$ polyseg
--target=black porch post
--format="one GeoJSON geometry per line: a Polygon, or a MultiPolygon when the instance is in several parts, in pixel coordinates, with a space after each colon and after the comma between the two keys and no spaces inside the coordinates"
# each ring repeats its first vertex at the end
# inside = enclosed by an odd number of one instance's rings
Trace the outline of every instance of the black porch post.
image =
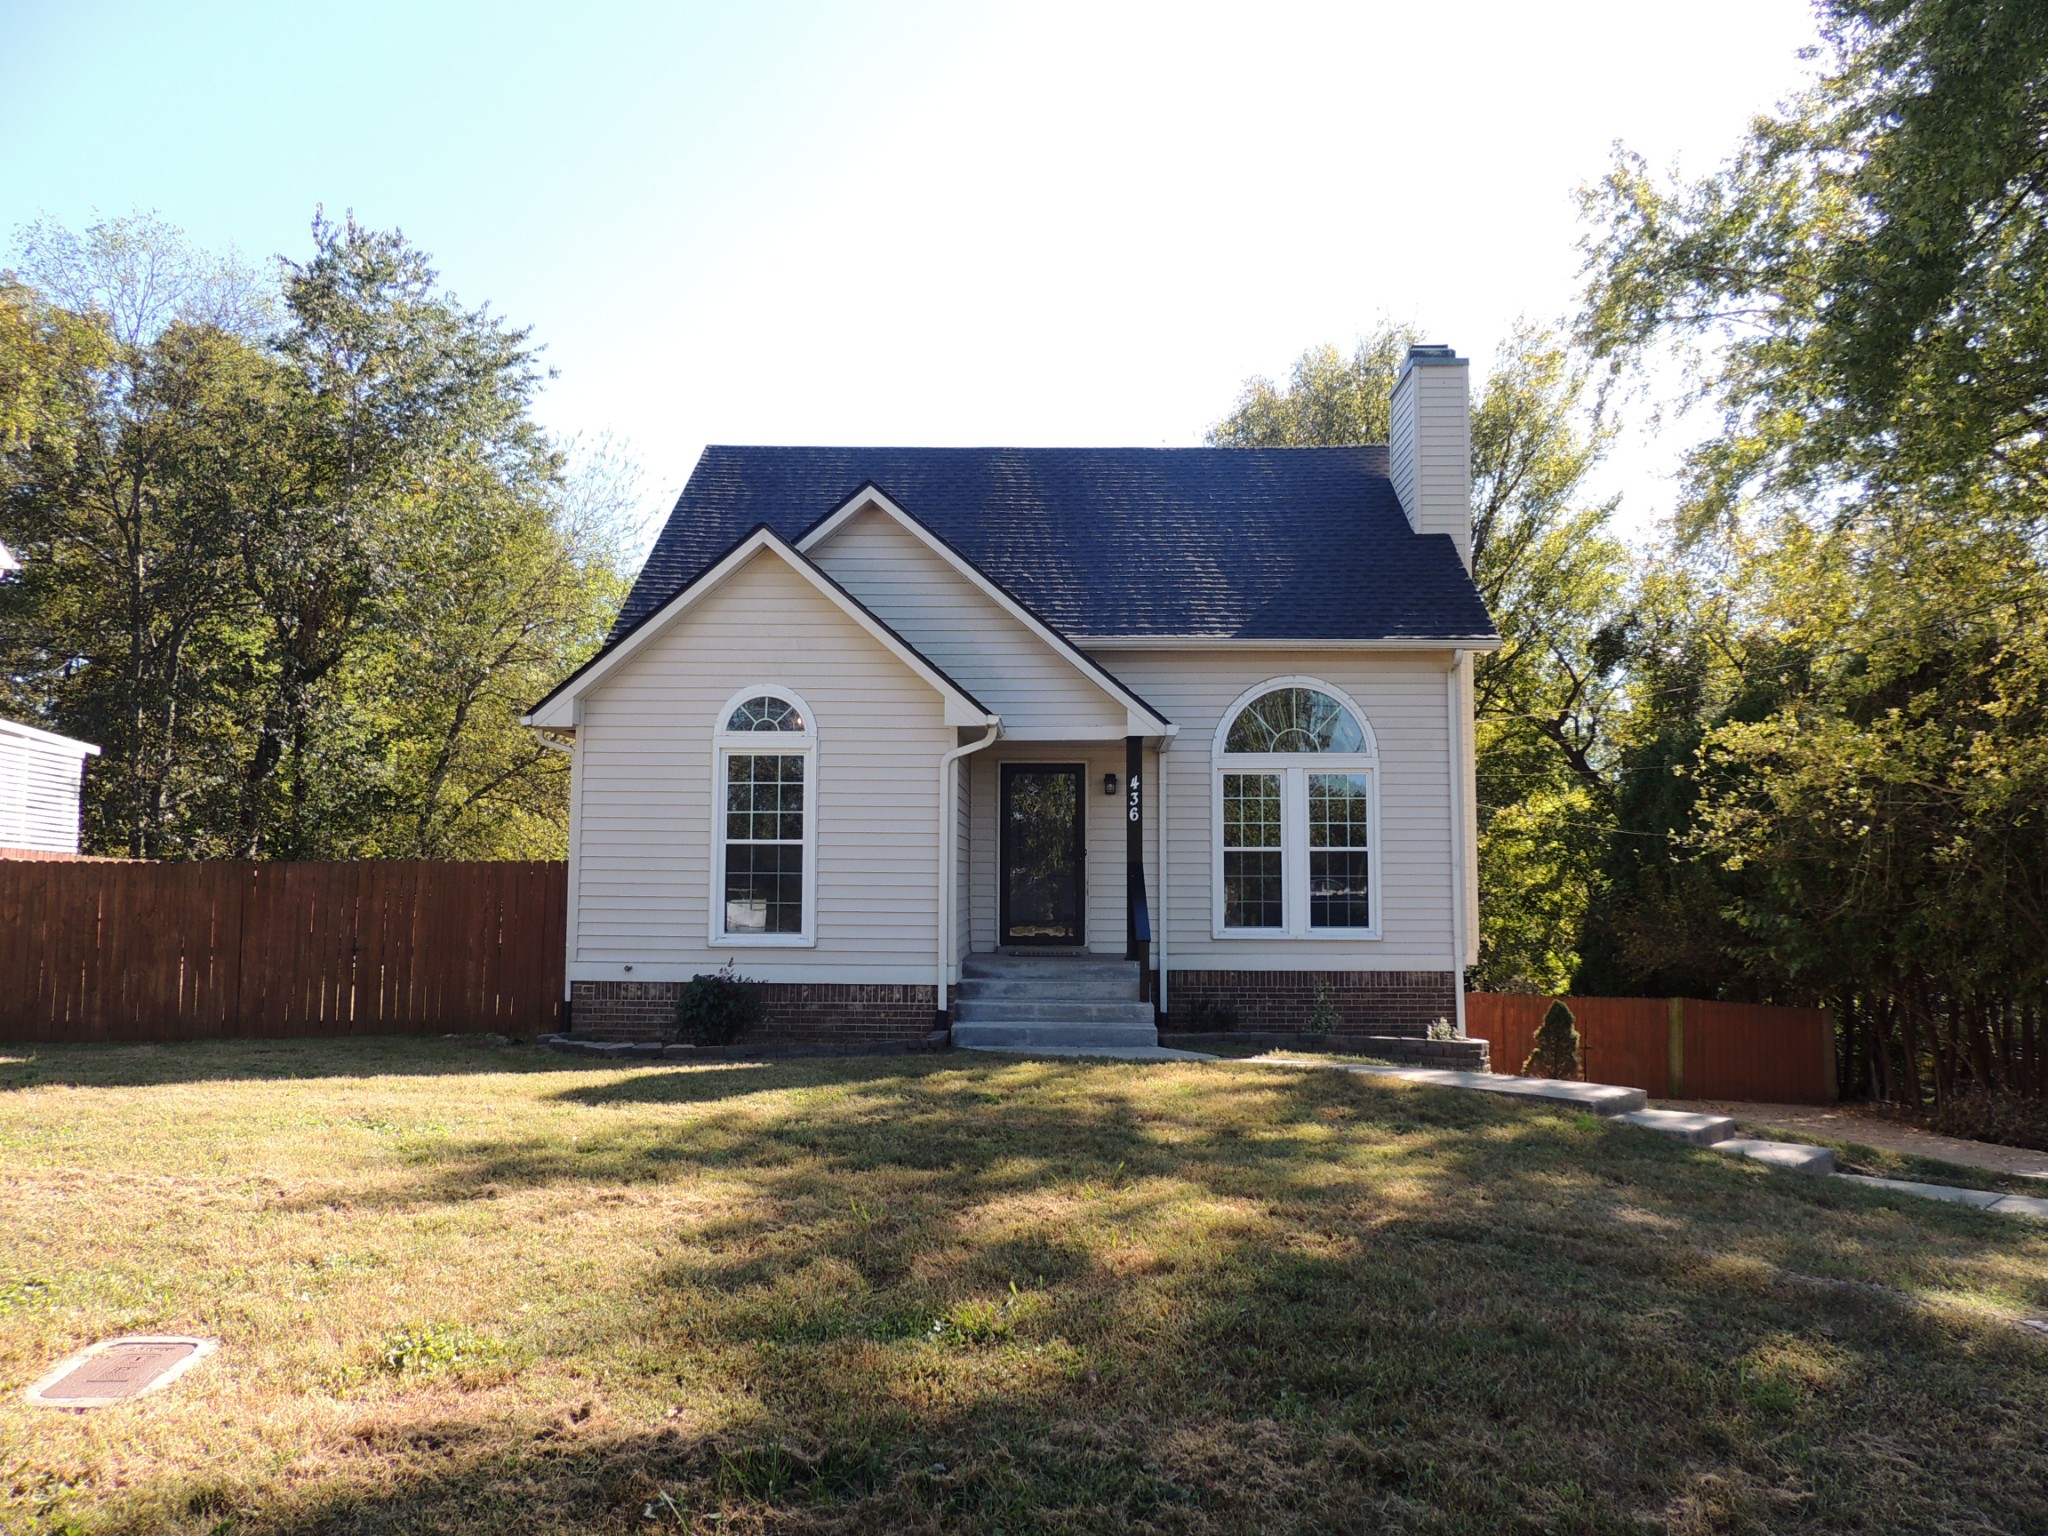
{"type": "Polygon", "coordinates": [[[1127,827],[1127,959],[1143,962],[1147,958],[1150,936],[1149,910],[1146,902],[1143,860],[1143,815],[1144,797],[1142,787],[1143,737],[1126,736],[1125,790],[1127,827]]]}

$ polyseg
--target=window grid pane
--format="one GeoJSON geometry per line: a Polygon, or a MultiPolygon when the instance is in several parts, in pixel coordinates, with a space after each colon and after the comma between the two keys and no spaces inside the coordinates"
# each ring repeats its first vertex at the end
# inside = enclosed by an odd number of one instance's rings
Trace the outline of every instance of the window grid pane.
{"type": "Polygon", "coordinates": [[[1224,924],[1226,928],[1282,928],[1285,924],[1282,877],[1281,782],[1278,774],[1227,774],[1223,776],[1224,841],[1224,924]]]}
{"type": "Polygon", "coordinates": [[[734,754],[726,759],[725,933],[797,934],[803,932],[804,826],[804,754],[734,754]]]}
{"type": "Polygon", "coordinates": [[[727,758],[726,830],[728,840],[769,841],[802,841],[804,757],[800,755],[768,755],[734,754],[727,758]]]}
{"type": "Polygon", "coordinates": [[[803,848],[799,845],[734,843],[726,849],[725,931],[729,933],[800,933],[802,929],[803,848]]]}
{"type": "Polygon", "coordinates": [[[1369,816],[1369,776],[1362,774],[1324,775],[1308,775],[1309,887],[1309,920],[1311,928],[1367,928],[1371,925],[1368,838],[1369,816]]]}

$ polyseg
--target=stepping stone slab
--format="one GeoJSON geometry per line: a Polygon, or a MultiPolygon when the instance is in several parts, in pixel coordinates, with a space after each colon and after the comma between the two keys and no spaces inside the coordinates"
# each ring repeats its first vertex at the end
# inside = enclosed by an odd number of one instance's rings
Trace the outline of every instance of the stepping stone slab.
{"type": "Polygon", "coordinates": [[[1701,1146],[1710,1146],[1732,1139],[1735,1134],[1735,1123],[1730,1117],[1705,1113],[1650,1109],[1644,1109],[1620,1116],[1626,1123],[1701,1146]]]}
{"type": "Polygon", "coordinates": [[[2048,1220],[2048,1200],[2032,1197],[2003,1195],[1999,1192],[1843,1173],[1842,1178],[1869,1187],[2009,1214],[2026,1215],[2048,1220]]]}
{"type": "Polygon", "coordinates": [[[1817,1174],[1832,1174],[1835,1170],[1835,1156],[1832,1149],[1804,1144],[1733,1138],[1711,1144],[1711,1149],[1731,1155],[1742,1156],[1782,1169],[1817,1174]]]}
{"type": "MultiPolygon", "coordinates": [[[[1441,1069],[1349,1065],[1344,1069],[1359,1073],[1396,1078],[1425,1085],[1468,1089],[1502,1096],[1581,1109],[1603,1116],[1620,1116],[1647,1108],[1648,1096],[1644,1089],[1583,1082],[1529,1078],[1441,1069]]],[[[1291,1065],[1315,1065],[1319,1064],[1288,1058],[1291,1065]]]]}

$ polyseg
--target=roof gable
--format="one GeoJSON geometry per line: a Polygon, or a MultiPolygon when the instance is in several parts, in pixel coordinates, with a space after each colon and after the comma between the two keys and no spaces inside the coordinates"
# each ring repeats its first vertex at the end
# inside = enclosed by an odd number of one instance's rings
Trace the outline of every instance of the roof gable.
{"type": "Polygon", "coordinates": [[[1415,535],[1393,494],[1384,447],[1312,449],[1003,449],[714,447],[705,450],[627,601],[619,624],[629,627],[758,522],[796,541],[868,485],[881,486],[926,529],[1049,627],[1083,649],[1095,639],[1151,637],[1281,641],[1491,641],[1496,637],[1478,593],[1448,537],[1415,535]]]}
{"type": "Polygon", "coordinates": [[[1005,735],[1021,740],[1039,728],[1068,739],[1089,722],[1105,735],[1158,735],[1170,730],[1170,722],[1099,663],[1024,606],[880,489],[867,486],[798,539],[797,546],[877,614],[1004,716],[1005,735]]]}
{"type": "Polygon", "coordinates": [[[946,705],[946,724],[956,726],[985,726],[998,718],[976,698],[770,527],[755,527],[680,590],[629,627],[616,631],[606,646],[528,712],[521,723],[545,729],[572,729],[578,723],[578,700],[627,663],[638,652],[757,558],[775,558],[793,570],[822,600],[835,606],[886,650],[940,694],[946,705]]]}

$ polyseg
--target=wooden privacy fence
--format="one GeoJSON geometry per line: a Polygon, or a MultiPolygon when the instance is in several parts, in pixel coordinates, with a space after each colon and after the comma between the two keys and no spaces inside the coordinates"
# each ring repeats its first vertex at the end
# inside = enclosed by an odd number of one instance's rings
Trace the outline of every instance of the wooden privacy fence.
{"type": "MultiPolygon", "coordinates": [[[[1836,1099],[1834,1030],[1827,1010],[1676,999],[1567,997],[1580,1033],[1583,1074],[1592,1081],[1641,1087],[1660,1097],[1822,1104],[1836,1099]]],[[[1553,997],[1469,992],[1466,997],[1467,1034],[1489,1040],[1494,1071],[1517,1073],[1532,1047],[1535,1033],[1553,997]]]]}
{"type": "Polygon", "coordinates": [[[0,861],[0,1042],[87,1042],[493,1030],[527,1035],[554,1027],[564,990],[566,865],[535,862],[160,863],[0,861]]]}

